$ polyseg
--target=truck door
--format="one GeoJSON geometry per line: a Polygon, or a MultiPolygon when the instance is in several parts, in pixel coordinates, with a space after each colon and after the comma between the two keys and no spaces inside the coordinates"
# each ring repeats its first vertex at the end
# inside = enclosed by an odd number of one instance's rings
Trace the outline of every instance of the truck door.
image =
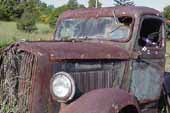
{"type": "Polygon", "coordinates": [[[165,57],[165,41],[164,24],[163,19],[155,16],[144,16],[141,21],[137,38],[135,43],[134,51],[136,51],[140,53],[140,57],[136,60],[134,60],[132,65],[133,69],[132,74],[132,80],[130,89],[131,91],[137,98],[141,103],[151,101],[158,100],[161,92],[162,87],[162,83],[164,71],[165,57]]]}

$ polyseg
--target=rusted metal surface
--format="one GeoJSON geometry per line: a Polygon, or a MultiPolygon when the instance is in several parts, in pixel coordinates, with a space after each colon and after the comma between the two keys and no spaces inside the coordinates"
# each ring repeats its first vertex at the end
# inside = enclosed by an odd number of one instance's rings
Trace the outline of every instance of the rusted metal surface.
{"type": "Polygon", "coordinates": [[[105,42],[101,41],[103,42],[57,42],[53,41],[55,42],[30,42],[20,43],[18,46],[18,50],[22,51],[26,51],[34,54],[40,56],[46,56],[50,58],[48,59],[52,61],[63,60],[90,59],[131,59],[133,58],[133,54],[130,52],[117,46],[115,46],[113,42],[109,43],[105,42]]]}
{"type": "Polygon", "coordinates": [[[50,63],[48,59],[48,57],[44,56],[36,56],[37,62],[37,63],[34,68],[35,69],[33,74],[32,83],[32,87],[30,97],[31,97],[30,102],[30,109],[29,113],[58,113],[59,109],[59,104],[55,102],[50,94],[50,85],[49,87],[51,76],[52,78],[52,68],[50,63]]]}
{"type": "MultiPolygon", "coordinates": [[[[33,54],[27,51],[21,51],[17,48],[19,44],[14,44],[16,45],[12,45],[6,49],[3,53],[4,53],[4,60],[2,60],[2,64],[0,65],[1,71],[1,77],[9,78],[10,81],[9,81],[12,86],[4,86],[2,90],[0,86],[0,90],[1,89],[0,93],[3,94],[3,97],[9,97],[8,100],[3,101],[6,102],[7,106],[9,105],[10,109],[8,110],[11,112],[15,112],[11,110],[16,110],[17,113],[57,113],[59,109],[58,105],[57,104],[52,98],[50,95],[49,86],[49,82],[52,75],[51,70],[50,64],[48,58],[40,56],[36,56],[33,54]],[[11,94],[9,96],[5,93],[3,92],[10,92],[7,94],[11,94]],[[8,66],[10,70],[8,71],[6,67],[8,66]],[[17,57],[20,60],[16,60],[17,57]],[[11,50],[13,51],[11,54],[11,50]],[[8,91],[13,91],[11,92],[8,91]]],[[[7,82],[3,82],[4,79],[1,78],[1,83],[5,84],[7,82]]]]}
{"type": "Polygon", "coordinates": [[[148,100],[155,100],[159,98],[161,94],[163,78],[164,71],[161,68],[161,66],[155,63],[151,64],[148,64],[151,62],[144,61],[140,61],[138,62],[134,62],[133,64],[132,77],[131,86],[131,90],[141,103],[148,100]]]}
{"type": "Polygon", "coordinates": [[[158,15],[159,17],[160,13],[160,12],[156,10],[151,8],[141,7],[135,7],[131,6],[123,7],[117,6],[117,7],[101,8],[90,8],[75,10],[71,11],[67,11],[62,15],[61,16],[59,20],[59,21],[63,19],[74,18],[88,18],[86,19],[90,18],[105,17],[112,17],[114,16],[114,12],[115,12],[115,16],[130,16],[136,18],[141,16],[145,14],[152,15],[158,15]]]}
{"type": "Polygon", "coordinates": [[[122,109],[127,106],[130,105],[134,106],[136,109],[137,113],[140,113],[139,108],[137,102],[133,96],[127,93],[122,90],[118,89],[114,89],[110,88],[111,89],[101,89],[92,91],[86,94],[81,97],[76,101],[72,103],[64,109],[62,109],[60,113],[117,113],[122,109]]]}

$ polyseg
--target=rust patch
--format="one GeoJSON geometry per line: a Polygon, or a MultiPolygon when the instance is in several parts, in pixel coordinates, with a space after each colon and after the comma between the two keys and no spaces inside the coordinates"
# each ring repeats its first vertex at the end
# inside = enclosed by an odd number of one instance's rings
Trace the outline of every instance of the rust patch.
{"type": "Polygon", "coordinates": [[[84,18],[88,19],[89,18],[106,17],[112,17],[114,16],[113,12],[115,12],[115,16],[125,16],[138,17],[144,14],[157,15],[159,16],[160,14],[161,13],[157,10],[150,8],[142,7],[138,7],[128,6],[124,7],[116,6],[118,7],[114,7],[100,8],[90,8],[75,10],[67,11],[61,15],[59,20],[73,18],[84,18]]]}
{"type": "Polygon", "coordinates": [[[81,97],[76,101],[72,103],[63,109],[62,109],[61,113],[117,113],[122,109],[128,105],[132,105],[132,106],[136,107],[136,108],[139,113],[139,109],[136,100],[130,95],[124,91],[119,89],[107,88],[109,89],[104,89],[94,90],[86,94],[81,97]]]}
{"type": "Polygon", "coordinates": [[[44,56],[49,57],[50,62],[51,61],[66,60],[75,60],[88,59],[86,60],[93,59],[95,60],[100,59],[128,59],[133,58],[133,55],[129,52],[126,50],[114,45],[114,42],[109,43],[105,42],[100,43],[98,42],[57,42],[53,41],[55,42],[30,42],[20,43],[18,46],[18,50],[21,51],[26,51],[35,55],[40,56],[44,56]]]}

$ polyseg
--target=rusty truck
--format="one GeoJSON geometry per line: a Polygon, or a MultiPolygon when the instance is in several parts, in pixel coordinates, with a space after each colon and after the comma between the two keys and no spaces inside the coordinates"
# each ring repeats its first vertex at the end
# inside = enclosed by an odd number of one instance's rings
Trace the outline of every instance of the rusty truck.
{"type": "Polygon", "coordinates": [[[165,73],[165,59],[166,45],[165,20],[159,11],[148,7],[130,6],[121,7],[117,6],[116,7],[98,8],[89,8],[66,11],[58,18],[54,35],[52,41],[38,41],[32,42],[28,41],[20,42],[13,44],[4,50],[0,60],[1,84],[0,88],[1,96],[0,100],[2,104],[1,108],[5,105],[11,106],[9,108],[15,107],[15,111],[18,113],[165,113],[169,113],[170,107],[170,76],[165,73]]]}

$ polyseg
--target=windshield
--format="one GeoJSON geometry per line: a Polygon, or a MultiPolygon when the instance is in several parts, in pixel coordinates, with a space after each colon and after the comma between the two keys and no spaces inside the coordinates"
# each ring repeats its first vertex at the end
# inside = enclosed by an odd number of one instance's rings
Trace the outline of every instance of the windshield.
{"type": "Polygon", "coordinates": [[[125,40],[128,38],[130,31],[130,27],[132,20],[131,18],[127,17],[118,18],[110,17],[99,17],[101,18],[81,19],[67,19],[61,22],[59,26],[58,27],[58,31],[56,31],[56,40],[61,40],[78,39],[95,39],[114,40],[125,40]]]}

